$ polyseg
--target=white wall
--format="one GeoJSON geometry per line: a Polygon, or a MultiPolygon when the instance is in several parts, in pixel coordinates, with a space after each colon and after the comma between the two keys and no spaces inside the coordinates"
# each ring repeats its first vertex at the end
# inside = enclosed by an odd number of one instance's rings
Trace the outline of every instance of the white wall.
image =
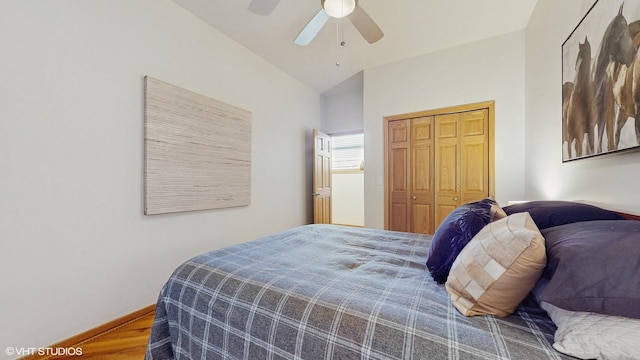
{"type": "Polygon", "coordinates": [[[363,89],[358,89],[324,96],[324,121],[323,132],[330,134],[335,134],[363,132],[363,89]]]}
{"type": "Polygon", "coordinates": [[[0,2],[0,69],[0,188],[0,289],[0,346],[43,347],[153,303],[163,283],[179,263],[201,252],[244,241],[279,230],[306,223],[310,217],[310,130],[321,126],[322,110],[321,96],[211,28],[169,0],[60,0],[56,1],[24,0],[0,2]],[[238,208],[151,216],[143,216],[143,75],[149,75],[253,112],[251,206],[238,208]]]}
{"type": "Polygon", "coordinates": [[[337,224],[345,225],[364,226],[364,172],[333,172],[332,175],[332,223],[337,224]]]}
{"type": "Polygon", "coordinates": [[[617,209],[640,212],[640,197],[637,191],[640,174],[640,152],[617,154],[562,163],[561,139],[561,83],[562,79],[561,52],[562,44],[592,5],[593,0],[567,1],[539,0],[527,27],[526,38],[526,170],[525,191],[527,199],[552,199],[583,200],[604,204],[613,204],[617,209]]]}
{"type": "Polygon", "coordinates": [[[524,78],[525,32],[524,30],[374,68],[365,71],[364,90],[365,156],[366,161],[365,180],[365,223],[367,227],[384,228],[383,148],[383,117],[393,115],[491,100],[495,100],[495,120],[496,198],[501,203],[522,197],[524,192],[524,78]]]}

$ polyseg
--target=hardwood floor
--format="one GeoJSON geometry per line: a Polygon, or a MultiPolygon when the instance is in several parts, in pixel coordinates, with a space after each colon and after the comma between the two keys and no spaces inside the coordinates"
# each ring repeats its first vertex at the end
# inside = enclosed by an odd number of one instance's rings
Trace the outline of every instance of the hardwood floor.
{"type": "MultiPolygon", "coordinates": [[[[146,315],[120,327],[96,337],[78,345],[82,350],[83,356],[73,358],[97,360],[102,359],[119,359],[124,360],[143,359],[151,327],[154,317],[154,312],[146,315]]],[[[56,359],[55,357],[50,359],[56,359]]]]}
{"type": "Polygon", "coordinates": [[[26,360],[45,359],[50,360],[55,359],[102,360],[107,359],[130,360],[139,360],[144,358],[146,347],[155,313],[152,306],[144,309],[129,317],[125,321],[118,319],[113,322],[92,330],[86,333],[50,346],[52,356],[32,355],[22,359],[26,360]],[[73,356],[65,355],[64,352],[75,351],[77,349],[83,353],[79,356],[73,356]],[[62,353],[60,356],[55,352],[62,353]]]}

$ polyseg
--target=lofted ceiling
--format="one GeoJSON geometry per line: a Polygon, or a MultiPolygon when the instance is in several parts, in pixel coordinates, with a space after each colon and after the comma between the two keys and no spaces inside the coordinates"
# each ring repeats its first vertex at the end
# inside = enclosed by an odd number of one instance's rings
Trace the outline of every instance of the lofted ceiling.
{"type": "Polygon", "coordinates": [[[267,16],[258,15],[248,11],[250,0],[172,0],[176,3],[272,64],[320,93],[327,93],[350,87],[349,83],[361,83],[361,71],[368,68],[522,29],[526,26],[537,0],[360,0],[359,4],[384,32],[384,37],[373,45],[365,41],[348,19],[330,19],[314,40],[307,47],[295,46],[294,40],[307,23],[321,8],[321,0],[281,0],[273,12],[267,16]],[[345,46],[338,45],[344,39],[345,46]]]}

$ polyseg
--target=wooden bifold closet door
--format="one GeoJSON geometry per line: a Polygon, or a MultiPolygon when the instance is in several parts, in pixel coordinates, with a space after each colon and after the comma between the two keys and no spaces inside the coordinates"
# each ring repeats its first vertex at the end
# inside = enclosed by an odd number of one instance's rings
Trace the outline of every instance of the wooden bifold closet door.
{"type": "Polygon", "coordinates": [[[388,123],[388,132],[389,136],[387,141],[389,174],[393,176],[386,176],[388,180],[390,216],[388,229],[408,232],[425,233],[433,228],[433,178],[432,174],[433,162],[433,117],[423,117],[421,118],[397,120],[388,123]]]}
{"type": "Polygon", "coordinates": [[[444,218],[455,208],[465,203],[482,199],[494,195],[493,184],[493,101],[425,112],[401,115],[385,118],[385,229],[419,233],[432,234],[444,218]]]}

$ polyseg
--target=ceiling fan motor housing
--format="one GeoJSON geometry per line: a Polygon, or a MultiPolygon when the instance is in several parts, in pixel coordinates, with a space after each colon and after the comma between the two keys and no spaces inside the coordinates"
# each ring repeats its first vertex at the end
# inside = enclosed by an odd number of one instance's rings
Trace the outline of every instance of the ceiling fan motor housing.
{"type": "Polygon", "coordinates": [[[357,0],[321,0],[321,4],[323,8],[329,16],[336,18],[341,18],[347,16],[351,14],[355,8],[357,4],[357,0]]]}

